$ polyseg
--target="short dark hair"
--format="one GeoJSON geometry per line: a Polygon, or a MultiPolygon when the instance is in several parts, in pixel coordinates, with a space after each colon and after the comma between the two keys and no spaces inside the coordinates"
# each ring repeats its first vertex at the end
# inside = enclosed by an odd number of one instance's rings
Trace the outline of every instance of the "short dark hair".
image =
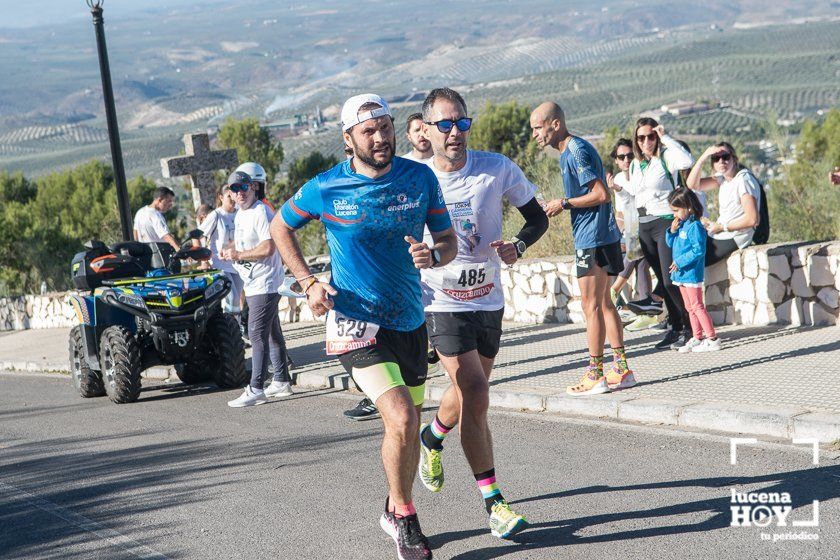
{"type": "Polygon", "coordinates": [[[674,207],[688,210],[690,214],[699,219],[703,214],[703,207],[698,197],[690,188],[680,187],[670,193],[668,200],[669,205],[674,207]]]}
{"type": "Polygon", "coordinates": [[[632,152],[633,148],[633,145],[631,140],[624,138],[620,138],[615,144],[611,152],[610,153],[610,157],[614,160],[617,156],[617,151],[619,147],[623,146],[629,148],[632,152]]]}
{"type": "Polygon", "coordinates": [[[160,186],[155,189],[153,195],[153,200],[163,199],[164,198],[170,196],[174,197],[175,195],[174,191],[164,186],[160,186]]]}
{"type": "Polygon", "coordinates": [[[416,112],[418,113],[413,113],[407,118],[406,125],[406,132],[409,132],[411,125],[413,121],[418,120],[423,121],[423,117],[422,113],[416,112]]]}
{"type": "Polygon", "coordinates": [[[456,91],[450,88],[443,87],[431,90],[425,99],[422,106],[422,116],[425,121],[429,121],[433,104],[439,99],[446,99],[454,103],[460,104],[463,109],[465,114],[467,113],[467,106],[462,96],[456,91]]]}

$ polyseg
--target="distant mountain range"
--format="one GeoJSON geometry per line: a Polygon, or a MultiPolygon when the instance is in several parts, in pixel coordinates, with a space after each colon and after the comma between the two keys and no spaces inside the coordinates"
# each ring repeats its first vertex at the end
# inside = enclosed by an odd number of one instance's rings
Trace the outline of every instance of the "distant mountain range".
{"type": "MultiPolygon", "coordinates": [[[[334,105],[353,92],[372,89],[395,97],[441,85],[461,85],[477,100],[533,100],[535,95],[589,94],[591,103],[579,112],[580,125],[596,130],[603,122],[625,119],[631,113],[682,97],[716,96],[743,109],[745,96],[765,94],[769,102],[755,101],[756,111],[808,115],[837,102],[840,3],[820,0],[782,1],[771,4],[759,0],[643,1],[580,2],[569,0],[431,0],[426,2],[322,0],[317,3],[256,0],[207,1],[150,0],[135,4],[105,2],[105,23],[120,122],[129,172],[156,172],[158,151],[177,149],[177,140],[185,131],[202,130],[228,116],[254,115],[268,121],[334,105]],[[754,46],[771,36],[788,37],[787,29],[799,29],[801,39],[774,51],[772,39],[764,52],[774,65],[766,68],[754,46]],[[601,107],[598,100],[608,93],[609,84],[584,86],[592,71],[615,78],[618,98],[601,107]],[[645,76],[657,70],[681,72],[655,86],[645,98],[645,76]],[[785,63],[796,73],[804,66],[813,70],[799,85],[787,83],[785,63]],[[707,72],[708,87],[689,83],[690,72],[707,72]],[[621,65],[646,66],[648,74],[632,72],[621,65]]],[[[101,92],[92,26],[84,4],[53,0],[36,3],[43,20],[22,2],[5,11],[0,38],[0,166],[38,174],[106,154],[101,92]]],[[[306,138],[289,140],[290,154],[316,146],[327,151],[340,148],[337,141],[306,138]]]]}

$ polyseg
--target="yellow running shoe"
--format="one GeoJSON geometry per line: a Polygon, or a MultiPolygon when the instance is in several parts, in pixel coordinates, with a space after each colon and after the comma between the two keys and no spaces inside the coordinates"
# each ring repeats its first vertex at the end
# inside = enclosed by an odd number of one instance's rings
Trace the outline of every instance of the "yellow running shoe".
{"type": "Polygon", "coordinates": [[[603,374],[599,374],[597,367],[589,366],[577,385],[567,387],[566,392],[572,396],[579,396],[601,394],[609,392],[609,388],[606,379],[603,374]]]}
{"type": "Polygon", "coordinates": [[[606,381],[607,385],[610,390],[620,390],[629,388],[638,385],[633,372],[633,371],[628,368],[622,373],[617,363],[613,363],[610,369],[605,374],[606,381]]]}
{"type": "Polygon", "coordinates": [[[422,483],[429,490],[436,493],[441,491],[444,483],[444,475],[441,460],[442,450],[429,449],[422,441],[422,435],[423,431],[429,424],[423,423],[420,428],[420,457],[418,473],[422,483]]]}
{"type": "Polygon", "coordinates": [[[528,522],[524,516],[513,511],[505,500],[499,500],[493,504],[489,519],[489,525],[493,536],[504,539],[508,539],[528,527],[528,522]]]}

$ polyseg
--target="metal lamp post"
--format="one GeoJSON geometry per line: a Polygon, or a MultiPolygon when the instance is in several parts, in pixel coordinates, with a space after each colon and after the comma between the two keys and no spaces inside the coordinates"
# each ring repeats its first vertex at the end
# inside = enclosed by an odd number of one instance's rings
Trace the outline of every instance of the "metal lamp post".
{"type": "Polygon", "coordinates": [[[132,218],[130,209],[116,113],[107,51],[104,30],[103,12],[102,7],[104,0],[85,0],[91,11],[95,30],[107,124],[113,166],[114,170],[120,217],[121,228],[123,240],[132,240],[132,218]]]}

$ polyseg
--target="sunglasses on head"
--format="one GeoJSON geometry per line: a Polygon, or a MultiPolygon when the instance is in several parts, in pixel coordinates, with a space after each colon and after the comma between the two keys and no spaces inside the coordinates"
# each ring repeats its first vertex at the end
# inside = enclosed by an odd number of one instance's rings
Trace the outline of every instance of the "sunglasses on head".
{"type": "Polygon", "coordinates": [[[715,154],[710,157],[712,163],[716,163],[719,161],[728,162],[731,158],[731,154],[727,152],[723,152],[721,153],[715,154]]]}
{"type": "Polygon", "coordinates": [[[233,193],[246,192],[250,189],[248,184],[233,184],[229,186],[229,190],[233,193]]]}
{"type": "Polygon", "coordinates": [[[624,154],[618,154],[614,157],[619,160],[630,160],[634,157],[632,153],[626,153],[624,154]]]}
{"type": "Polygon", "coordinates": [[[638,134],[636,138],[638,142],[641,142],[645,140],[645,139],[652,142],[657,141],[658,135],[654,132],[651,133],[646,135],[642,134],[638,134]]]}
{"type": "Polygon", "coordinates": [[[440,132],[444,133],[448,133],[452,130],[453,126],[457,127],[458,131],[463,132],[470,130],[472,121],[472,118],[464,117],[456,120],[449,119],[432,122],[424,122],[428,125],[435,125],[440,132]]]}

